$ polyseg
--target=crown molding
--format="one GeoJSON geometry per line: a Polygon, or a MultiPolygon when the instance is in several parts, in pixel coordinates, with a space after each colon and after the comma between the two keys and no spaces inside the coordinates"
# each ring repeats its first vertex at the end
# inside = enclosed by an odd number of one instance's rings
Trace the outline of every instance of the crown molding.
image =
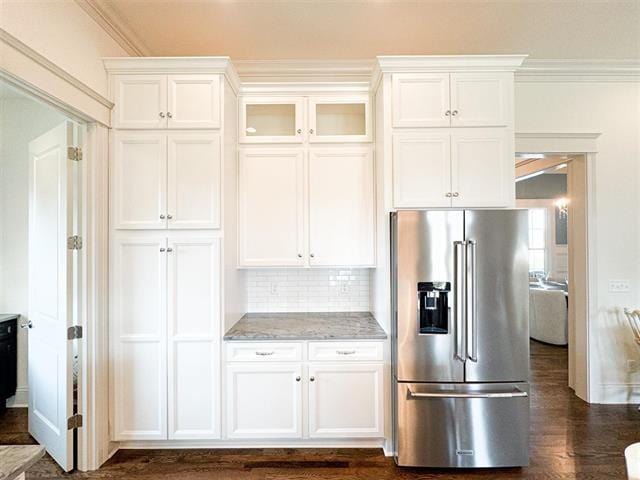
{"type": "Polygon", "coordinates": [[[561,153],[565,154],[570,153],[580,154],[585,153],[597,153],[598,149],[597,141],[602,133],[586,132],[515,132],[515,140],[516,152],[532,152],[561,153]]]}
{"type": "Polygon", "coordinates": [[[233,61],[242,82],[261,83],[294,82],[367,82],[374,67],[374,60],[363,60],[243,60],[233,61]]]}
{"type": "Polygon", "coordinates": [[[516,72],[516,81],[524,82],[585,81],[596,82],[611,81],[615,82],[626,81],[636,82],[640,80],[640,59],[623,59],[619,60],[597,59],[588,60],[568,59],[527,59],[524,63],[516,72]]]}
{"type": "Polygon", "coordinates": [[[145,44],[126,23],[121,17],[119,13],[108,3],[95,0],[74,0],[107,34],[130,55],[135,56],[151,56],[151,51],[145,44]]]}
{"type": "Polygon", "coordinates": [[[515,54],[507,55],[393,55],[377,56],[377,65],[382,73],[391,72],[397,73],[404,72],[439,71],[455,72],[460,71],[514,71],[521,66],[527,55],[515,54]]]}

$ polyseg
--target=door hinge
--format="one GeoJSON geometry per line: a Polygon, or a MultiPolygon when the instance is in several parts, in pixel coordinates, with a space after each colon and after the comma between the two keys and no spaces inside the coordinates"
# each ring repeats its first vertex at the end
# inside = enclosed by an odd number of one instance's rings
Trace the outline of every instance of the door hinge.
{"type": "Polygon", "coordinates": [[[82,249],[83,244],[82,237],[77,235],[74,235],[67,238],[67,248],[70,250],[78,250],[82,249]]]}
{"type": "Polygon", "coordinates": [[[76,325],[74,326],[68,327],[67,334],[67,336],[68,340],[81,339],[83,336],[83,331],[82,326],[76,325]]]}
{"type": "Polygon", "coordinates": [[[68,147],[68,159],[74,161],[81,161],[83,156],[82,148],[78,147],[68,147]]]}
{"type": "Polygon", "coordinates": [[[81,414],[74,414],[74,415],[68,418],[67,425],[67,429],[70,430],[79,428],[83,426],[83,418],[81,414]]]}

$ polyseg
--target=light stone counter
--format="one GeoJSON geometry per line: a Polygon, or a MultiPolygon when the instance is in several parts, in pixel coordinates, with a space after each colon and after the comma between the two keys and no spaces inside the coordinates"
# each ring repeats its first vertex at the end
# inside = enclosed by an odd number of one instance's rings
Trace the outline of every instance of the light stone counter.
{"type": "Polygon", "coordinates": [[[0,446],[0,480],[11,480],[24,478],[23,473],[32,466],[44,455],[45,449],[38,445],[10,445],[8,446],[0,446]]]}

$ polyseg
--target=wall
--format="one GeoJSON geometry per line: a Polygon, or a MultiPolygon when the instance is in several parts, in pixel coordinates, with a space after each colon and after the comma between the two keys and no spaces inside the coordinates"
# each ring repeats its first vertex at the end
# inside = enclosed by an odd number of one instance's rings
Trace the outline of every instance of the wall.
{"type": "Polygon", "coordinates": [[[40,0],[0,0],[0,27],[102,95],[107,96],[107,76],[102,63],[102,56],[128,56],[125,50],[121,47],[73,0],[44,1],[40,0]]]}
{"type": "Polygon", "coordinates": [[[339,311],[369,311],[369,269],[286,269],[253,269],[248,271],[248,312],[316,312],[339,311]]]}
{"type": "MultiPolygon", "coordinates": [[[[0,282],[0,313],[18,313],[27,317],[28,309],[28,146],[30,141],[64,121],[65,117],[53,109],[29,98],[16,95],[9,98],[0,98],[0,282]]],[[[18,358],[18,396],[9,400],[10,404],[26,404],[27,372],[27,332],[19,329],[18,358]]]]}
{"type": "Polygon", "coordinates": [[[591,402],[611,403],[640,401],[640,370],[627,366],[627,360],[634,360],[640,365],[640,350],[633,343],[629,329],[620,309],[625,306],[640,306],[640,107],[640,84],[638,80],[602,81],[583,78],[575,81],[563,80],[530,81],[522,79],[516,81],[516,132],[587,132],[602,133],[597,142],[598,150],[590,170],[593,194],[588,200],[593,213],[589,228],[590,241],[595,244],[595,263],[589,274],[594,281],[589,335],[590,362],[589,367],[591,402]],[[630,291],[626,293],[612,293],[608,291],[608,282],[613,279],[625,279],[630,281],[630,291]]]}
{"type": "Polygon", "coordinates": [[[552,199],[565,196],[567,191],[567,178],[566,174],[542,174],[516,183],[516,199],[552,199]]]}

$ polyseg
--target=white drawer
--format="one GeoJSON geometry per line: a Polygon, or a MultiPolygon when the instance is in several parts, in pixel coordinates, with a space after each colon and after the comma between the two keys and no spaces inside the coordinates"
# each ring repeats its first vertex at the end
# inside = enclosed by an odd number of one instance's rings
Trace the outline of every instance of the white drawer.
{"type": "Polygon", "coordinates": [[[383,361],[383,342],[310,342],[309,345],[308,355],[309,361],[383,361]]]}
{"type": "Polygon", "coordinates": [[[227,362],[252,362],[285,361],[302,361],[302,343],[274,343],[252,342],[228,342],[226,348],[226,358],[227,362]]]}

